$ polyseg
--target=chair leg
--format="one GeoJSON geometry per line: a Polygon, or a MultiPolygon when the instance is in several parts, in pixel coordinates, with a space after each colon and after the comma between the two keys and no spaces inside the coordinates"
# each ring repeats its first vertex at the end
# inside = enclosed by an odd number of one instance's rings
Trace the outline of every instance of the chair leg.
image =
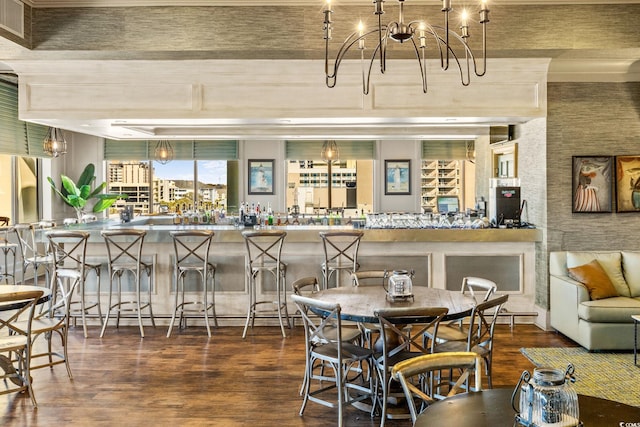
{"type": "Polygon", "coordinates": [[[176,318],[176,314],[179,308],[179,301],[178,303],[179,297],[180,286],[178,274],[177,272],[174,276],[175,283],[176,283],[174,308],[171,320],[169,326],[167,334],[168,339],[171,335],[172,331],[176,318]]]}

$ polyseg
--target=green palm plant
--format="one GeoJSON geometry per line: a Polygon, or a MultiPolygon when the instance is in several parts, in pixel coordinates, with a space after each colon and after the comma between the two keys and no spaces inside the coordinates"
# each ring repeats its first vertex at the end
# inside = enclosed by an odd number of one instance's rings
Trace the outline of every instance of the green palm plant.
{"type": "Polygon", "coordinates": [[[51,177],[46,177],[52,188],[63,200],[68,205],[74,208],[80,221],[88,208],[87,203],[92,199],[98,199],[93,205],[91,211],[95,213],[101,212],[113,205],[117,199],[125,199],[129,196],[122,194],[102,193],[107,184],[105,181],[92,190],[92,186],[96,180],[94,164],[90,163],[85,168],[76,183],[66,175],[61,175],[61,185],[59,189],[51,177]]]}

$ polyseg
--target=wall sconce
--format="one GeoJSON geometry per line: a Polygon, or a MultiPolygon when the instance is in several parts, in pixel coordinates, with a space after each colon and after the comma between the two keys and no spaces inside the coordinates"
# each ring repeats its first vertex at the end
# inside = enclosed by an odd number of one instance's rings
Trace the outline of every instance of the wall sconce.
{"type": "Polygon", "coordinates": [[[45,153],[52,157],[58,157],[67,153],[67,143],[64,137],[62,129],[57,128],[53,127],[49,127],[47,134],[43,142],[43,148],[45,153]]]}
{"type": "Polygon", "coordinates": [[[160,140],[157,144],[155,150],[154,156],[154,160],[162,164],[166,164],[172,160],[173,160],[174,156],[173,148],[168,140],[160,140]]]}

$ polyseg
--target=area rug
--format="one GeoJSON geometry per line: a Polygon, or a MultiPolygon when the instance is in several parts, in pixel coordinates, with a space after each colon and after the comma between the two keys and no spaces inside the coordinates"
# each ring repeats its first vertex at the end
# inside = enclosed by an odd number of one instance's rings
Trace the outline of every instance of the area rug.
{"type": "Polygon", "coordinates": [[[634,366],[633,359],[633,353],[625,352],[589,352],[581,347],[570,348],[521,348],[520,350],[534,365],[565,369],[570,362],[575,368],[575,376],[576,380],[573,385],[578,394],[588,395],[616,401],[630,405],[640,407],[640,366],[634,366]]]}

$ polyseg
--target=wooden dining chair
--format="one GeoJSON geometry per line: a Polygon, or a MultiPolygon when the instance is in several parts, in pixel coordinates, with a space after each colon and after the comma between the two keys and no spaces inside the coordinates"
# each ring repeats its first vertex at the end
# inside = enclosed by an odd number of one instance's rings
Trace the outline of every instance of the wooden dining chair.
{"type": "Polygon", "coordinates": [[[474,390],[481,390],[482,378],[482,358],[474,352],[447,352],[445,353],[427,354],[408,359],[398,363],[392,368],[391,378],[399,382],[402,387],[412,421],[415,425],[418,415],[430,404],[462,392],[467,392],[471,389],[469,385],[471,377],[475,382],[474,390]],[[456,381],[449,388],[446,395],[439,394],[440,397],[436,397],[432,378],[442,371],[457,371],[456,381]],[[419,411],[416,404],[416,400],[421,403],[419,411]]]}
{"type": "Polygon", "coordinates": [[[423,346],[422,336],[426,330],[431,329],[437,331],[439,324],[448,312],[448,307],[421,307],[415,308],[395,307],[376,310],[375,312],[380,324],[380,343],[382,348],[375,353],[374,361],[379,382],[378,390],[380,394],[381,414],[381,427],[385,424],[386,418],[409,418],[409,413],[391,413],[387,411],[388,403],[391,396],[391,372],[395,365],[400,362],[421,355],[431,353],[431,349],[423,346]]]}
{"type": "Polygon", "coordinates": [[[5,389],[0,390],[0,394],[17,393],[27,391],[34,407],[38,405],[32,388],[30,368],[32,342],[31,338],[32,324],[37,302],[43,296],[44,291],[38,290],[36,291],[24,291],[8,293],[0,293],[0,304],[14,308],[5,316],[0,316],[0,362],[4,367],[4,374],[0,376],[6,386],[5,389]],[[8,352],[8,356],[3,355],[8,352]]]}

